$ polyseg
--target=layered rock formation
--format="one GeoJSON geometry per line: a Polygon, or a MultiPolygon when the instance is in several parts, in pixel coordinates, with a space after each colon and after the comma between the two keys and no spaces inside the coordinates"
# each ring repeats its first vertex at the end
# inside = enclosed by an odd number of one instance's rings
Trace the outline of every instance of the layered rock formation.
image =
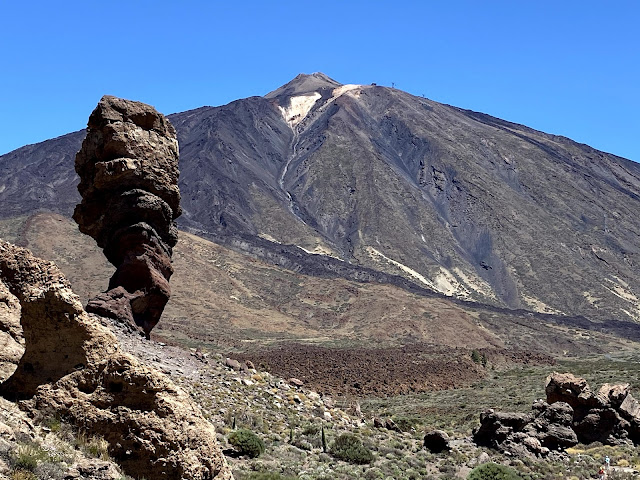
{"type": "Polygon", "coordinates": [[[481,414],[480,420],[481,424],[474,432],[474,441],[478,444],[517,454],[530,455],[547,455],[553,450],[563,449],[579,443],[589,444],[596,441],[611,445],[630,443],[640,444],[640,405],[630,393],[630,384],[603,385],[598,392],[592,391],[585,379],[576,377],[569,373],[562,374],[554,373],[546,379],[547,402],[541,401],[534,402],[531,413],[508,413],[489,410],[481,414]]]}
{"type": "Polygon", "coordinates": [[[604,384],[597,392],[592,391],[585,379],[576,377],[569,373],[554,373],[547,378],[545,390],[549,402],[563,401],[572,406],[574,411],[573,422],[573,428],[582,443],[600,442],[613,445],[632,441],[636,444],[640,443],[640,407],[635,398],[630,394],[630,384],[620,384],[616,385],[604,384]]]}
{"type": "Polygon", "coordinates": [[[0,331],[15,331],[15,317],[19,318],[23,331],[24,353],[11,377],[0,385],[0,395],[13,399],[26,399],[19,405],[31,414],[43,411],[64,418],[85,434],[102,436],[109,442],[109,454],[120,463],[126,473],[136,478],[195,479],[231,479],[231,474],[217,443],[214,427],[203,418],[198,408],[185,393],[163,375],[142,365],[133,356],[120,352],[116,337],[95,318],[85,312],[78,298],[71,290],[68,282],[54,264],[37,259],[26,250],[0,241],[0,294],[4,294],[6,301],[0,299],[5,314],[0,315],[0,331]]]}
{"type": "Polygon", "coordinates": [[[75,167],[80,179],[78,188],[83,200],[76,208],[73,216],[82,232],[93,237],[104,252],[107,258],[117,269],[109,283],[108,291],[88,303],[87,311],[128,322],[142,328],[147,336],[157,323],[170,296],[169,278],[172,274],[171,257],[178,235],[175,220],[181,213],[178,183],[178,144],[175,130],[168,120],[150,105],[104,95],[89,118],[87,135],[75,159],[75,167]]]}

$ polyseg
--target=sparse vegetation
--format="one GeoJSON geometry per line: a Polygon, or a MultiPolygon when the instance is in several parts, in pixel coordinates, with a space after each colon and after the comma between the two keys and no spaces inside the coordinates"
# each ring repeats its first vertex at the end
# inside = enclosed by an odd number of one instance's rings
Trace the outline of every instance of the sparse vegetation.
{"type": "MultiPolygon", "coordinates": [[[[27,423],[27,418],[0,396],[0,478],[11,480],[63,480],[67,478],[76,478],[79,471],[90,471],[98,458],[110,465],[107,471],[120,475],[117,480],[134,480],[121,472],[116,464],[104,455],[106,442],[98,437],[87,438],[77,434],[72,428],[58,417],[44,414],[37,416],[35,422],[27,423]]],[[[103,463],[100,468],[106,468],[103,463]]]]}
{"type": "Polygon", "coordinates": [[[109,460],[108,443],[104,438],[97,436],[88,437],[83,434],[79,434],[76,439],[76,444],[87,456],[104,460],[109,460]]]}
{"type": "Polygon", "coordinates": [[[479,364],[486,366],[487,364],[487,357],[484,353],[480,353],[477,349],[473,349],[471,354],[471,358],[474,363],[479,364]]]}
{"type": "Polygon", "coordinates": [[[41,421],[42,425],[48,428],[55,433],[60,431],[62,427],[62,423],[60,418],[54,414],[47,416],[41,421]]]}
{"type": "Polygon", "coordinates": [[[9,477],[10,480],[38,480],[38,478],[33,472],[26,470],[21,469],[17,469],[12,471],[9,477]]]}
{"type": "Polygon", "coordinates": [[[55,460],[51,458],[48,452],[35,443],[30,442],[19,444],[16,450],[11,457],[12,466],[17,470],[33,472],[39,464],[44,462],[55,461],[55,460]]]}

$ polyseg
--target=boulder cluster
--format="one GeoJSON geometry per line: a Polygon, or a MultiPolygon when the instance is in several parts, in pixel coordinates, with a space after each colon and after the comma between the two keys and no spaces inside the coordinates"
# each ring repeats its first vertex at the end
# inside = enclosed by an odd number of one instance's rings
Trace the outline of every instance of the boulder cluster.
{"type": "Polygon", "coordinates": [[[101,436],[108,442],[109,455],[118,462],[127,474],[134,477],[205,480],[233,478],[217,443],[215,428],[204,417],[189,396],[162,374],[141,364],[136,358],[121,351],[116,336],[95,317],[86,312],[64,276],[54,264],[36,258],[28,250],[0,241],[0,334],[0,344],[10,345],[13,349],[0,361],[0,395],[11,400],[21,399],[20,407],[34,417],[43,412],[64,419],[88,437],[101,436]]]}
{"type": "Polygon", "coordinates": [[[640,444],[640,406],[630,392],[630,384],[604,385],[596,392],[592,391],[585,379],[577,377],[569,373],[554,373],[547,377],[546,390],[547,401],[538,400],[533,403],[532,411],[528,413],[509,413],[490,410],[483,412],[480,417],[480,426],[474,430],[473,437],[476,444],[519,455],[547,456],[552,451],[562,450],[580,443],[587,444],[595,442],[611,445],[630,443],[640,444]]]}
{"type": "Polygon", "coordinates": [[[76,156],[75,167],[80,179],[78,188],[83,200],[76,208],[73,217],[82,232],[93,237],[108,259],[118,269],[109,281],[108,291],[91,300],[87,306],[87,311],[110,317],[141,328],[148,337],[151,330],[157,323],[170,296],[169,279],[173,272],[171,256],[179,234],[174,220],[181,214],[178,181],[178,143],[175,129],[164,116],[147,104],[104,95],[90,116],[85,140],[76,156]]]}

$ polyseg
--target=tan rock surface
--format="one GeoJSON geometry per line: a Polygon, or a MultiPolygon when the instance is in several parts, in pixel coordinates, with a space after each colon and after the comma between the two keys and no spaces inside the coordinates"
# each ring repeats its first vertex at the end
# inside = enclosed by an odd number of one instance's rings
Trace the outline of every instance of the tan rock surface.
{"type": "Polygon", "coordinates": [[[570,373],[561,373],[555,372],[547,377],[545,387],[546,396],[549,404],[557,402],[566,402],[574,408],[579,410],[605,406],[608,400],[601,398],[594,392],[593,392],[585,379],[580,377],[577,377],[570,373]]]}
{"type": "Polygon", "coordinates": [[[65,417],[88,432],[97,432],[109,442],[111,455],[128,474],[136,478],[203,479],[231,479],[231,475],[216,440],[215,428],[201,416],[199,409],[182,390],[175,386],[164,376],[142,365],[133,356],[123,353],[116,353],[104,361],[65,377],[56,383],[42,386],[33,400],[28,405],[29,409],[64,413],[65,417]]]}
{"type": "Polygon", "coordinates": [[[115,336],[90,318],[83,309],[79,299],[72,291],[67,280],[53,263],[37,259],[28,250],[0,241],[0,277],[9,291],[19,301],[21,309],[20,321],[22,326],[25,345],[25,351],[14,374],[0,386],[0,394],[10,398],[25,398],[34,395],[39,385],[56,381],[75,370],[84,368],[90,363],[96,363],[118,350],[115,336]]]}
{"type": "Polygon", "coordinates": [[[24,340],[20,323],[20,306],[16,297],[10,293],[6,285],[0,280],[0,384],[14,373],[17,365],[24,352],[24,340]]]}
{"type": "MultiPolygon", "coordinates": [[[[0,241],[0,279],[5,287],[19,302],[21,308],[20,317],[25,339],[25,351],[14,374],[0,386],[0,394],[10,398],[24,398],[21,407],[33,415],[43,411],[65,418],[87,435],[101,435],[109,442],[109,454],[120,463],[127,474],[148,479],[231,479],[231,474],[217,443],[214,427],[202,417],[200,410],[185,393],[163,375],[143,365],[133,356],[120,352],[117,340],[111,331],[83,310],[78,298],[70,289],[67,281],[54,264],[35,258],[25,249],[0,241]]],[[[12,324],[4,325],[4,319],[15,319],[15,309],[12,314],[0,316],[0,330],[8,330],[12,324]]]]}
{"type": "Polygon", "coordinates": [[[616,408],[620,406],[629,394],[631,387],[629,383],[619,384],[612,384],[606,383],[601,386],[598,392],[598,396],[606,402],[610,402],[616,408]]]}

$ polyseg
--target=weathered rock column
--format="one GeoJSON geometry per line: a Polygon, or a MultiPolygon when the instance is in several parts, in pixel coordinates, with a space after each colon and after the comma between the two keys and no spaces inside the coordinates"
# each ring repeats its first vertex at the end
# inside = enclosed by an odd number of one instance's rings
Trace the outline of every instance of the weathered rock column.
{"type": "Polygon", "coordinates": [[[89,118],[87,134],[81,149],[76,155],[75,168],[80,177],[78,188],[83,200],[76,208],[73,217],[82,232],[93,237],[104,252],[107,258],[117,269],[109,283],[108,291],[89,301],[87,311],[142,327],[148,339],[151,330],[157,323],[170,296],[169,279],[173,272],[171,262],[172,248],[176,245],[178,233],[175,220],[181,214],[178,181],[178,143],[175,129],[166,118],[149,105],[104,95],[89,118]]]}

